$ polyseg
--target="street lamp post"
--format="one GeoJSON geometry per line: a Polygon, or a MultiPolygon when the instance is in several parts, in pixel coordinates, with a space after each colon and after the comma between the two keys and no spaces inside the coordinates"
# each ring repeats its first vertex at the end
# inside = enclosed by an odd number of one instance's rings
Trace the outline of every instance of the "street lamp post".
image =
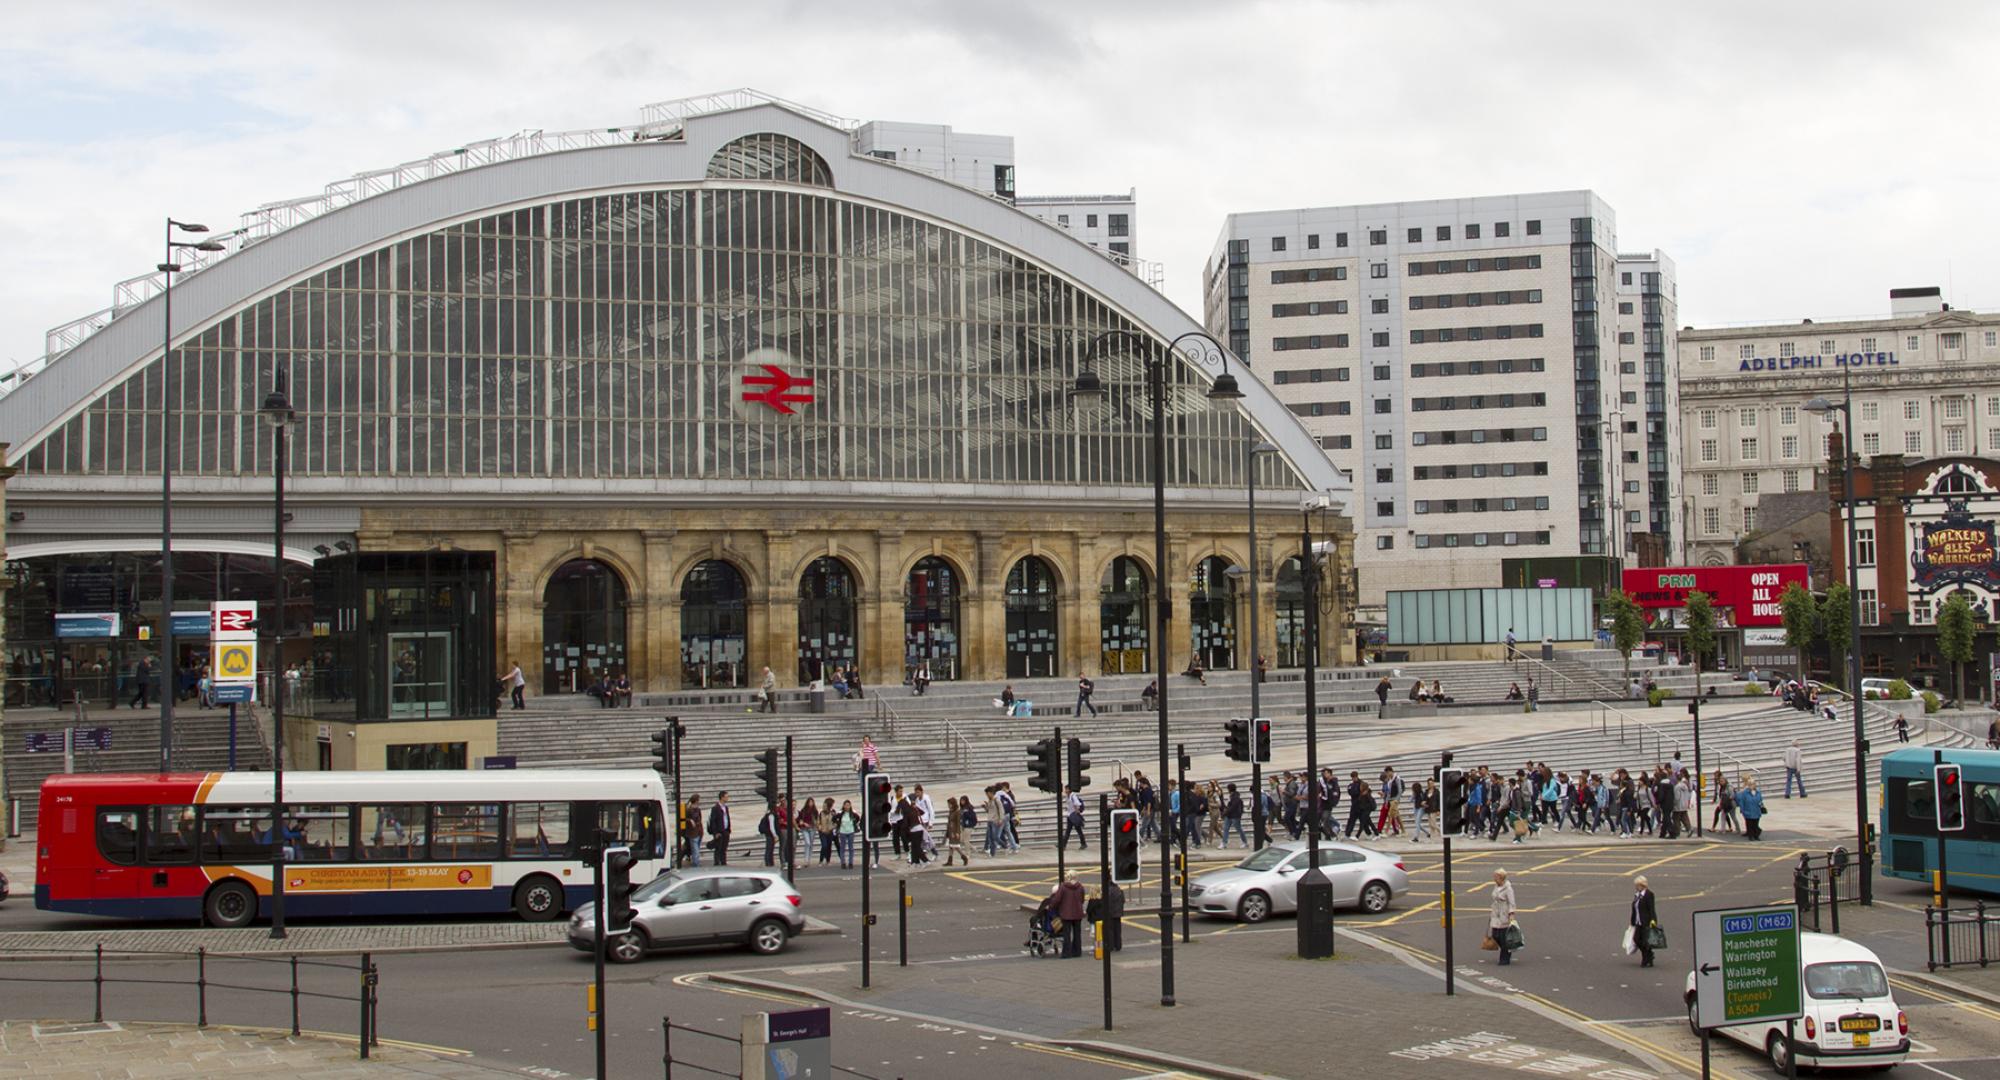
{"type": "Polygon", "coordinates": [[[1857,557],[1857,505],[1852,488],[1852,472],[1854,428],[1852,406],[1851,368],[1842,365],[1842,400],[1838,404],[1817,396],[1803,406],[1807,411],[1822,415],[1838,410],[1842,415],[1842,504],[1845,511],[1850,630],[1849,685],[1852,709],[1857,857],[1862,861],[1860,897],[1863,903],[1872,903],[1872,861],[1868,843],[1866,767],[1868,748],[1865,732],[1863,696],[1861,692],[1860,630],[1861,626],[1857,557]]]}
{"type": "Polygon", "coordinates": [[[1311,528],[1313,512],[1329,509],[1330,503],[1325,495],[1312,495],[1302,503],[1301,566],[1306,612],[1305,635],[1305,729],[1309,801],[1309,865],[1297,888],[1298,925],[1297,930],[1298,955],[1302,959],[1327,959],[1334,955],[1331,881],[1320,867],[1322,797],[1317,755],[1317,716],[1316,683],[1320,630],[1318,595],[1320,571],[1311,528]]]}
{"type": "Polygon", "coordinates": [[[1261,668],[1259,601],[1260,576],[1256,520],[1256,469],[1259,455],[1277,452],[1278,448],[1267,440],[1246,440],[1246,476],[1248,523],[1248,568],[1232,567],[1227,571],[1231,577],[1249,582],[1250,718],[1252,722],[1250,733],[1251,762],[1252,848],[1257,851],[1266,843],[1265,820],[1263,809],[1261,761],[1257,755],[1256,719],[1263,716],[1260,700],[1261,668]]]}
{"type": "Polygon", "coordinates": [[[296,414],[287,397],[283,367],[275,369],[272,387],[259,410],[261,418],[273,428],[275,606],[271,616],[272,637],[273,769],[274,776],[272,878],[271,907],[272,919],[271,938],[286,938],[284,923],[285,871],[285,850],[289,831],[284,816],[283,774],[285,683],[283,650],[287,597],[285,552],[285,483],[287,455],[287,428],[297,422],[296,414]]]}
{"type": "MultiPolygon", "coordinates": [[[[1109,330],[1094,338],[1086,351],[1069,396],[1083,411],[1103,407],[1108,390],[1092,364],[1101,345],[1114,339],[1136,347],[1145,369],[1152,417],[1150,450],[1154,508],[1156,611],[1152,641],[1153,667],[1157,683],[1159,775],[1162,785],[1171,773],[1169,718],[1168,636],[1172,610],[1165,517],[1166,429],[1166,379],[1168,363],[1182,342],[1193,337],[1204,351],[1212,348],[1223,364],[1207,395],[1216,408],[1230,408],[1244,396],[1227,368],[1227,352],[1203,331],[1191,331],[1174,338],[1156,355],[1152,338],[1130,330],[1109,330]]],[[[1173,936],[1172,829],[1160,829],[1160,918],[1162,939],[1161,1005],[1175,1005],[1173,936]]]]}
{"type": "Polygon", "coordinates": [[[164,256],[157,268],[163,275],[163,307],[162,394],[160,406],[161,438],[161,580],[162,632],[159,683],[160,713],[159,772],[170,772],[174,713],[178,688],[178,667],[174,644],[174,568],[172,552],[172,469],[179,443],[172,419],[175,413],[175,366],[172,361],[173,331],[171,305],[173,275],[183,268],[175,260],[175,250],[222,251],[224,246],[214,239],[176,240],[176,231],[189,234],[208,233],[208,226],[166,218],[164,256]]]}

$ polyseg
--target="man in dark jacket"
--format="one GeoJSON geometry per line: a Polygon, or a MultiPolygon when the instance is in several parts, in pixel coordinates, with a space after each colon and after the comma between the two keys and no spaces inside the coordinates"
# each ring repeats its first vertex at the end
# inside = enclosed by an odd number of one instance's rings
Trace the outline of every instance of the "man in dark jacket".
{"type": "Polygon", "coordinates": [[[1648,932],[1658,924],[1655,896],[1650,891],[1646,877],[1640,876],[1634,880],[1635,892],[1631,907],[1630,924],[1633,929],[1634,940],[1642,957],[1641,967],[1654,967],[1654,950],[1648,939],[1648,932]]]}
{"type": "Polygon", "coordinates": [[[731,825],[727,791],[718,792],[716,802],[709,811],[707,825],[707,832],[711,839],[710,845],[713,853],[714,865],[727,865],[728,847],[731,825]]]}

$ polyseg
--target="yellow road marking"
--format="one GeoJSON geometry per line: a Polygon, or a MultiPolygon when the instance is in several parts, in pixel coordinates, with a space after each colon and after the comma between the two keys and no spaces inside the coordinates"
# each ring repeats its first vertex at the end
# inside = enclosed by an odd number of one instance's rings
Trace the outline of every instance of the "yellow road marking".
{"type": "Polygon", "coordinates": [[[1705,852],[1714,850],[1721,845],[1711,844],[1703,847],[1697,848],[1635,867],[1625,873],[1636,875],[1652,868],[1705,852]]]}
{"type": "Polygon", "coordinates": [[[1101,1054],[1063,1047],[1027,1042],[1013,1042],[1012,1046],[1030,1051],[1108,1065],[1123,1069],[1146,1069],[1150,1066],[1101,1054]]]}

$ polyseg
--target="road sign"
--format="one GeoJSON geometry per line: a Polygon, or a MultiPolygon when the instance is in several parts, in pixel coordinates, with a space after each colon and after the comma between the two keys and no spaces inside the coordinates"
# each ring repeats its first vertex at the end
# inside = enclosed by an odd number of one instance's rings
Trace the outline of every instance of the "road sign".
{"type": "Polygon", "coordinates": [[[252,641],[219,642],[215,648],[215,678],[218,682],[241,681],[254,681],[256,668],[256,643],[252,641]]]}
{"type": "Polygon", "coordinates": [[[256,636],[257,603],[253,601],[220,601],[212,604],[210,634],[212,641],[254,640],[256,636]]]}
{"type": "Polygon", "coordinates": [[[1700,911],[1693,914],[1698,1027],[1709,1028],[1748,1023],[1796,1019],[1802,1015],[1800,934],[1797,908],[1789,905],[1700,911]]]}
{"type": "Polygon", "coordinates": [[[255,683],[246,681],[242,682],[231,682],[217,681],[212,686],[211,699],[218,704],[246,704],[255,702],[255,683]]]}
{"type": "Polygon", "coordinates": [[[768,1014],[764,1017],[763,1046],[749,1045],[744,1047],[742,1075],[746,1077],[760,1076],[766,1080],[799,1080],[832,1076],[832,1056],[830,1008],[821,1007],[768,1014]]]}
{"type": "Polygon", "coordinates": [[[29,732],[24,735],[24,746],[27,753],[44,753],[61,752],[63,748],[63,734],[59,731],[54,732],[29,732]]]}
{"type": "Polygon", "coordinates": [[[104,726],[86,728],[72,728],[72,744],[75,749],[109,750],[112,746],[111,728],[104,726]]]}

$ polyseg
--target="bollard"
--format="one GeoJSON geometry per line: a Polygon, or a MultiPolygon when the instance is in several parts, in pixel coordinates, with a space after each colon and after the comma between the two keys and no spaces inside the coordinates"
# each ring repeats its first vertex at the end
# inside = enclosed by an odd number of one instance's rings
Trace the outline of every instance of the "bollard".
{"type": "Polygon", "coordinates": [[[371,954],[364,951],[361,955],[361,984],[359,996],[359,1057],[363,1060],[368,1060],[375,1036],[371,1004],[376,977],[371,954]]]}
{"type": "Polygon", "coordinates": [[[206,1005],[205,947],[197,947],[197,970],[198,1008],[197,1027],[207,1027],[206,1005]]]}
{"type": "Polygon", "coordinates": [[[1828,886],[1828,904],[1831,921],[1831,932],[1837,936],[1840,932],[1839,891],[1838,887],[1839,869],[1830,867],[1827,880],[1828,886]]]}
{"type": "Polygon", "coordinates": [[[1821,927],[1820,920],[1820,892],[1818,879],[1814,877],[1811,881],[1810,898],[1814,932],[1819,932],[1821,927]]]}
{"type": "Polygon", "coordinates": [[[899,951],[899,966],[908,967],[907,913],[912,901],[907,888],[907,880],[899,880],[898,927],[899,951]]]}
{"type": "Polygon", "coordinates": [[[290,973],[291,1021],[291,1035],[297,1037],[300,1033],[300,995],[298,981],[298,956],[294,953],[289,960],[290,973]]]}
{"type": "Polygon", "coordinates": [[[94,947],[94,1021],[101,1023],[103,1019],[103,1009],[102,1000],[103,984],[102,961],[103,948],[101,943],[94,947]]]}

